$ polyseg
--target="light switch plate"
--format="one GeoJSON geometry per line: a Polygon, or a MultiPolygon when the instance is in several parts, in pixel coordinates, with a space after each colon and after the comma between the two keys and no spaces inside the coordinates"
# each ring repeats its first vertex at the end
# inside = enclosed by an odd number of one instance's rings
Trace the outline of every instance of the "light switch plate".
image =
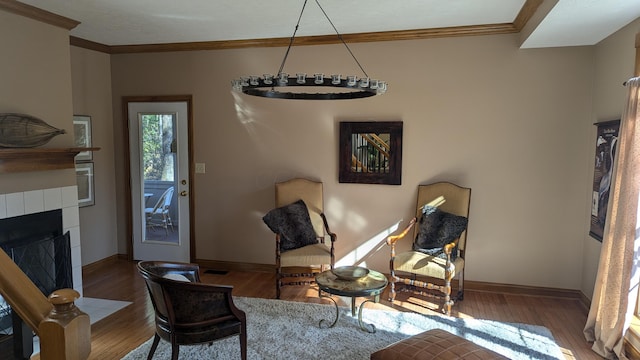
{"type": "Polygon", "coordinates": [[[205,172],[205,163],[195,163],[195,173],[199,173],[204,174],[205,172]]]}

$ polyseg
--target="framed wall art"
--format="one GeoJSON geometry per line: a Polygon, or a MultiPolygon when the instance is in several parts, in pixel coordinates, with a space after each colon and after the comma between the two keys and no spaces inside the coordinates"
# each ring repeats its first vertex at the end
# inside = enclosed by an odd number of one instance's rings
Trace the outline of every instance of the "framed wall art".
{"type": "Polygon", "coordinates": [[[91,206],[95,204],[94,174],[94,166],[93,162],[83,162],[81,163],[77,163],[75,167],[76,169],[76,177],[78,193],[78,203],[79,207],[91,206]]]}
{"type": "Polygon", "coordinates": [[[402,161],[402,135],[403,125],[402,121],[389,121],[385,122],[341,122],[339,140],[339,183],[356,183],[401,185],[402,161]]]}
{"type": "MultiPolygon", "coordinates": [[[[74,127],[74,131],[75,147],[92,147],[92,139],[91,120],[91,116],[81,115],[74,115],[73,120],[74,127]]],[[[92,151],[82,151],[75,157],[76,161],[92,161],[92,151]]]]}
{"type": "Polygon", "coordinates": [[[607,214],[607,209],[612,178],[613,172],[613,166],[616,153],[618,138],[619,134],[620,120],[614,120],[593,124],[597,126],[596,146],[594,168],[594,175],[592,193],[590,228],[589,234],[597,240],[602,241],[607,214]]]}

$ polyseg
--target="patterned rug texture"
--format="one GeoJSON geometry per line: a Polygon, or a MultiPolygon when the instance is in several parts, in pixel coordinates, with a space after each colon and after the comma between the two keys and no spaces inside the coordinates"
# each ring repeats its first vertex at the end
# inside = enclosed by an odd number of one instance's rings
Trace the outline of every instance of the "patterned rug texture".
{"type": "MultiPolygon", "coordinates": [[[[248,360],[295,359],[321,359],[368,360],[370,354],[395,342],[430,329],[439,328],[450,332],[513,359],[565,359],[549,330],[541,326],[473,319],[463,319],[443,316],[381,310],[368,308],[366,303],[363,313],[363,322],[376,325],[376,333],[368,333],[360,329],[357,316],[352,317],[350,307],[340,307],[340,318],[334,328],[320,328],[319,323],[323,318],[332,323],[336,314],[335,306],[331,303],[327,305],[254,298],[234,297],[235,305],[247,313],[248,360]]],[[[215,342],[211,345],[180,346],[180,359],[240,359],[240,349],[238,335],[215,342]]],[[[146,359],[151,343],[152,338],[122,358],[128,360],[146,359]]],[[[153,360],[170,359],[170,345],[162,340],[153,358],[153,360]]]]}

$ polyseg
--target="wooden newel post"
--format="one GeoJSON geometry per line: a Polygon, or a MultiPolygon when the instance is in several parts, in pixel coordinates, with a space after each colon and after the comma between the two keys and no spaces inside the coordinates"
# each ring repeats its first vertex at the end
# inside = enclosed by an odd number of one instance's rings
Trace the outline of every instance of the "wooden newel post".
{"type": "Polygon", "coordinates": [[[75,306],[74,301],[80,297],[79,293],[72,289],[61,289],[53,292],[48,299],[54,308],[39,325],[39,333],[41,345],[41,354],[40,358],[43,360],[84,360],[88,358],[91,350],[91,333],[89,316],[75,306]]]}

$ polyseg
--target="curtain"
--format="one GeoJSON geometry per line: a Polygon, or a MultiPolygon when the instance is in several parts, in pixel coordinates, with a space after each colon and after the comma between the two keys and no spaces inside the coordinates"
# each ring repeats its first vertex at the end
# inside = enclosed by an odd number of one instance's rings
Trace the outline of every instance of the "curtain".
{"type": "Polygon", "coordinates": [[[605,227],[594,293],[584,332],[586,339],[593,342],[592,350],[608,359],[628,359],[624,353],[623,337],[634,313],[638,291],[638,275],[636,271],[638,264],[638,206],[640,182],[640,133],[637,129],[640,121],[640,78],[636,77],[627,81],[628,97],[621,121],[618,142],[619,146],[610,193],[607,222],[605,227]]]}

